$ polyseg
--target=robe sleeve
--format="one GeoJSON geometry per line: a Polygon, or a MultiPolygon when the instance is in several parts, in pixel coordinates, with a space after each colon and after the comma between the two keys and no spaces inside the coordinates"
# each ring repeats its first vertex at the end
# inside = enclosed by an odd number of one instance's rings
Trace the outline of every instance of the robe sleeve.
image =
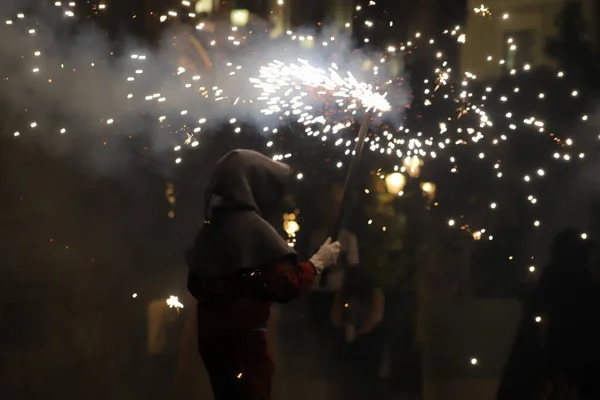
{"type": "Polygon", "coordinates": [[[265,296],[268,300],[280,303],[287,303],[308,292],[311,287],[316,274],[316,268],[309,262],[303,262],[293,265],[288,262],[282,262],[265,268],[262,272],[262,284],[265,296]]]}

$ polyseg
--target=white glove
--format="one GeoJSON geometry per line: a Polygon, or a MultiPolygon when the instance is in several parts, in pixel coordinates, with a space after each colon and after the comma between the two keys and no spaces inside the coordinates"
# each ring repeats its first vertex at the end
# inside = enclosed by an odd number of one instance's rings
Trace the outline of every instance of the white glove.
{"type": "Polygon", "coordinates": [[[333,242],[332,244],[332,239],[328,238],[325,242],[315,254],[311,257],[309,261],[316,269],[318,274],[322,273],[323,270],[328,267],[336,264],[340,253],[340,245],[339,241],[333,242]]]}

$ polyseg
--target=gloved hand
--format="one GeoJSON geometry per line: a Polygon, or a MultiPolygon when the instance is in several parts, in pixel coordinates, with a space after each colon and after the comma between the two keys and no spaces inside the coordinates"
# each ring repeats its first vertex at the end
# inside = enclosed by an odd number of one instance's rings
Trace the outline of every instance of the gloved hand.
{"type": "Polygon", "coordinates": [[[318,274],[322,273],[323,270],[328,267],[336,264],[340,253],[340,245],[339,241],[333,242],[332,244],[332,239],[328,238],[325,242],[320,248],[308,261],[316,268],[318,274]]]}

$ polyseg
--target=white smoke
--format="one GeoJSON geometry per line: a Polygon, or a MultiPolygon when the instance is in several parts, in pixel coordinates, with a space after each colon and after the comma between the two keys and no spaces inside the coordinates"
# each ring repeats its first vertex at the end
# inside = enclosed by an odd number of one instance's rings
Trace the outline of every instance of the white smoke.
{"type": "MultiPolygon", "coordinates": [[[[114,158],[124,156],[119,146],[131,136],[142,134],[150,141],[150,149],[160,154],[182,145],[196,145],[203,135],[227,121],[242,122],[256,126],[257,131],[271,131],[282,122],[276,117],[263,116],[264,105],[255,100],[259,93],[247,79],[257,75],[260,67],[275,59],[285,62],[295,61],[300,57],[325,70],[331,62],[336,62],[344,70],[351,70],[360,81],[364,57],[353,52],[350,39],[333,31],[317,34],[312,30],[302,30],[279,39],[271,39],[259,29],[251,34],[239,32],[226,21],[214,21],[203,24],[197,30],[189,21],[182,23],[172,16],[160,26],[166,26],[158,47],[148,46],[131,37],[120,38],[118,44],[110,41],[107,34],[93,18],[86,20],[78,15],[78,8],[66,2],[31,1],[4,3],[0,7],[3,22],[1,26],[0,69],[3,76],[3,100],[7,105],[12,123],[10,130],[22,140],[33,139],[42,145],[52,147],[57,145],[67,152],[77,149],[99,163],[121,164],[114,158]]],[[[161,25],[159,17],[151,23],[161,25]]]]}

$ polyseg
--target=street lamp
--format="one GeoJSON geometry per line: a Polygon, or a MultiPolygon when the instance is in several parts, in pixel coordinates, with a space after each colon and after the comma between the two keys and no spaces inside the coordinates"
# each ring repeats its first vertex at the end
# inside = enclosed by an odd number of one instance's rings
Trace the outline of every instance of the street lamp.
{"type": "Polygon", "coordinates": [[[232,25],[242,27],[247,25],[249,18],[249,11],[245,9],[237,9],[232,11],[230,16],[232,25]]]}
{"type": "Polygon", "coordinates": [[[400,173],[396,172],[386,176],[385,180],[386,188],[389,194],[395,195],[399,195],[403,189],[406,183],[406,177],[400,173]]]}

